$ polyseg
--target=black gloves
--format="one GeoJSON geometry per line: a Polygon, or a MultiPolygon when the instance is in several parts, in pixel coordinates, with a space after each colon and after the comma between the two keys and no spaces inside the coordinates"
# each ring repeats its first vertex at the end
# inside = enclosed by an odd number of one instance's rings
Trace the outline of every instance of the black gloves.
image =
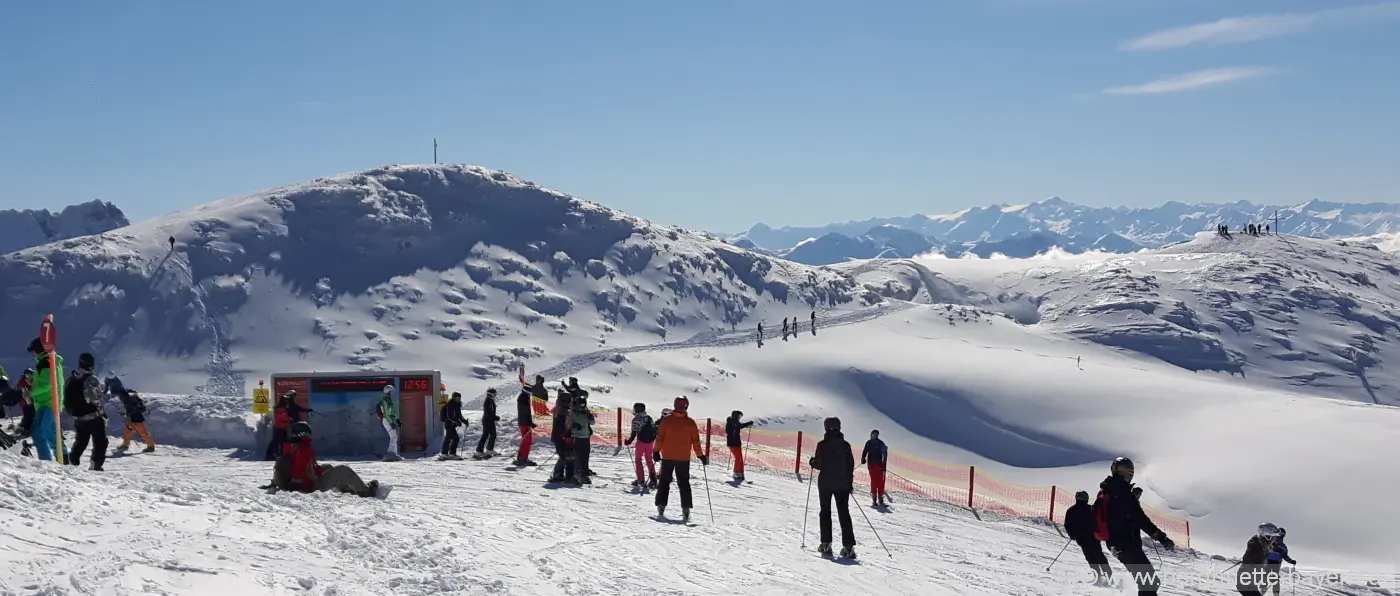
{"type": "Polygon", "coordinates": [[[1163,545],[1167,550],[1171,551],[1175,549],[1175,545],[1173,541],[1163,532],[1159,532],[1157,537],[1155,537],[1157,541],[1163,545]]]}
{"type": "Polygon", "coordinates": [[[656,462],[660,462],[663,460],[659,451],[655,451],[654,453],[653,451],[653,460],[656,462]]]}
{"type": "Polygon", "coordinates": [[[630,438],[626,440],[625,439],[624,443],[626,446],[630,446],[632,444],[633,440],[633,439],[630,438]]]}
{"type": "Polygon", "coordinates": [[[703,466],[708,466],[708,462],[709,460],[707,456],[702,455],[698,457],[703,466]]]}

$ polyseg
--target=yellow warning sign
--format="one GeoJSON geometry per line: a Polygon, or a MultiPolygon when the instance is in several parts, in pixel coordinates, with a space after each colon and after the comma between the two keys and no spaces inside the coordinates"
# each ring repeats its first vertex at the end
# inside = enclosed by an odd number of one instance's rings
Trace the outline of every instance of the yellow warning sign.
{"type": "Polygon", "coordinates": [[[258,387],[253,390],[253,414],[267,414],[271,412],[270,393],[269,389],[262,387],[258,387]]]}

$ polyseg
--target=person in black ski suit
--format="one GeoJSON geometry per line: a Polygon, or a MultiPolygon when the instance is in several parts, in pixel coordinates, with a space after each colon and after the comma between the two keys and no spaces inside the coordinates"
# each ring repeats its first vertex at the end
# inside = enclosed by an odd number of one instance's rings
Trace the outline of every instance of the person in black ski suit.
{"type": "Polygon", "coordinates": [[[467,427],[467,422],[463,417],[461,409],[461,392],[453,392],[448,401],[443,407],[440,413],[440,419],[443,424],[446,435],[442,447],[440,459],[461,459],[457,452],[460,445],[460,434],[457,427],[467,427]]]}
{"type": "Polygon", "coordinates": [[[1118,457],[1111,465],[1111,473],[1100,485],[1101,489],[1094,505],[1096,510],[1103,506],[1107,537],[1105,541],[1109,549],[1136,580],[1139,596],[1155,594],[1161,584],[1150,561],[1143,550],[1140,533],[1145,532],[1169,550],[1175,550],[1174,542],[1151,521],[1132,492],[1133,485],[1134,465],[1128,458],[1118,457]]]}
{"type": "Polygon", "coordinates": [[[834,499],[841,530],[843,547],[840,553],[841,558],[855,558],[855,539],[849,509],[849,502],[853,488],[855,462],[850,444],[844,439],[839,418],[831,417],[824,421],[825,436],[816,446],[813,457],[809,461],[810,467],[821,472],[817,479],[820,508],[820,539],[819,552],[826,556],[831,554],[832,531],[831,506],[834,499]]]}
{"type": "Polygon", "coordinates": [[[91,442],[93,449],[91,460],[91,470],[102,471],[107,454],[108,440],[106,429],[107,420],[101,383],[93,373],[96,358],[88,352],[79,355],[78,366],[64,387],[63,405],[66,411],[73,418],[76,434],[67,463],[79,467],[82,454],[91,442]]]}
{"type": "Polygon", "coordinates": [[[741,422],[743,413],[735,409],[727,420],[725,425],[727,446],[731,453],[733,461],[733,476],[735,481],[742,483],[745,479],[744,453],[741,433],[742,429],[753,427],[754,421],[741,422]]]}
{"type": "Polygon", "coordinates": [[[1075,494],[1076,503],[1066,511],[1063,522],[1065,530],[1069,537],[1078,544],[1096,577],[1096,583],[1111,579],[1112,571],[1100,542],[1095,536],[1096,522],[1093,508],[1089,504],[1089,494],[1085,491],[1080,491],[1075,494]]]}
{"type": "Polygon", "coordinates": [[[1236,571],[1236,587],[1238,592],[1245,596],[1258,596],[1264,594],[1274,583],[1282,581],[1277,574],[1272,572],[1268,563],[1268,553],[1272,551],[1279,534],[1279,528],[1270,522],[1258,525],[1257,533],[1247,542],[1246,550],[1236,571]]]}
{"type": "Polygon", "coordinates": [[[497,393],[495,388],[488,388],[483,404],[483,412],[481,420],[482,433],[477,446],[476,455],[477,459],[496,455],[494,448],[497,433],[496,424],[498,420],[496,399],[497,393]]]}
{"type": "Polygon", "coordinates": [[[571,395],[564,389],[558,390],[553,413],[551,435],[551,441],[556,451],[556,462],[549,482],[561,482],[575,477],[574,457],[570,432],[570,417],[572,401],[571,395]]]}

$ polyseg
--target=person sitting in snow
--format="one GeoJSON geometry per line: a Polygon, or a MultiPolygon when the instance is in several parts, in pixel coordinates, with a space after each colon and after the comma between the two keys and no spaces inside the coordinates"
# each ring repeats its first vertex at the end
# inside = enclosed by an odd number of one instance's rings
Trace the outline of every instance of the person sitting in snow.
{"type": "Polygon", "coordinates": [[[289,427],[287,448],[279,457],[274,465],[273,480],[269,486],[275,491],[287,491],[304,493],[334,491],[349,493],[364,497],[373,497],[378,493],[379,482],[375,479],[367,485],[349,466],[324,466],[317,463],[312,445],[312,429],[308,422],[295,422],[289,427]]]}
{"type": "Polygon", "coordinates": [[[1101,584],[1112,578],[1112,570],[1099,540],[1095,537],[1096,521],[1094,512],[1089,503],[1089,494],[1085,491],[1078,491],[1075,495],[1076,503],[1065,512],[1063,523],[1066,532],[1070,538],[1080,546],[1086,560],[1095,574],[1095,584],[1101,584]]]}

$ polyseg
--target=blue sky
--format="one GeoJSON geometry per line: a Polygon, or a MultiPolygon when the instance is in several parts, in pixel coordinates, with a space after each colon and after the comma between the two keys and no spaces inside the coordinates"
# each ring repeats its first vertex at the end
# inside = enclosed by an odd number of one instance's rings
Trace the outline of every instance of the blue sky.
{"type": "Polygon", "coordinates": [[[439,138],[441,159],[509,170],[535,182],[658,221],[718,231],[738,231],[756,223],[808,225],[878,216],[949,212],[976,204],[1029,202],[1053,195],[1089,205],[1150,205],[1170,200],[1298,203],[1314,197],[1337,201],[1400,201],[1400,4],[1248,0],[949,0],[844,2],[779,0],[484,2],[464,0],[183,2],[10,2],[0,27],[0,208],[53,208],[94,198],[115,202],[135,220],[289,183],[391,163],[430,163],[433,137],[439,138]]]}

